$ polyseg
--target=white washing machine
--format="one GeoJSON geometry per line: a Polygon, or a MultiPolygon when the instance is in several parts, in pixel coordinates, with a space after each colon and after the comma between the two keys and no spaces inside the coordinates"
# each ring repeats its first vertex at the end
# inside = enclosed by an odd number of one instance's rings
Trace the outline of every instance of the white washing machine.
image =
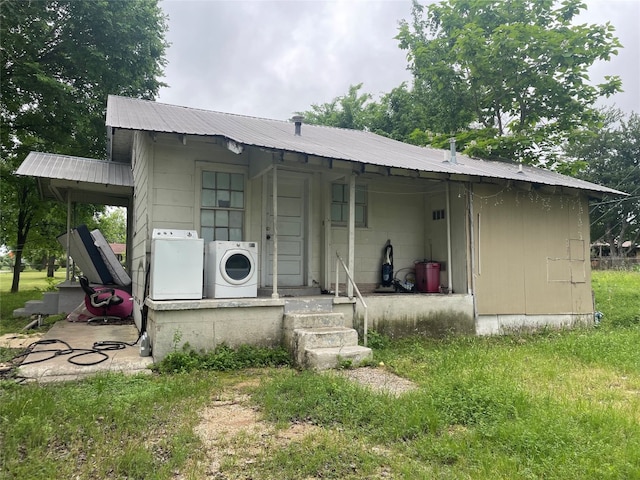
{"type": "Polygon", "coordinates": [[[258,272],[258,242],[218,241],[207,243],[205,251],[205,293],[207,298],[257,298],[258,272]]]}
{"type": "Polygon", "coordinates": [[[151,250],[151,265],[149,291],[150,298],[154,300],[169,300],[202,299],[203,286],[204,240],[198,238],[197,232],[192,230],[154,229],[152,233],[151,250]]]}

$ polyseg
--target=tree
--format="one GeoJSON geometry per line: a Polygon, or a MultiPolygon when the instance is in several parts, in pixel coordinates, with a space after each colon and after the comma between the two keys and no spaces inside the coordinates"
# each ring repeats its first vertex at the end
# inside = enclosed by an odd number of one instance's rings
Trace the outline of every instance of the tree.
{"type": "Polygon", "coordinates": [[[126,211],[122,208],[115,208],[106,212],[100,213],[97,217],[97,227],[109,243],[126,243],[126,211]]]}
{"type": "Polygon", "coordinates": [[[623,256],[626,252],[623,243],[628,240],[633,248],[640,238],[640,115],[633,113],[626,119],[620,110],[607,110],[603,116],[606,121],[595,130],[584,132],[567,147],[567,155],[577,162],[582,168],[578,176],[586,180],[598,183],[631,194],[627,197],[605,196],[602,201],[592,207],[590,216],[592,220],[591,235],[593,239],[600,239],[609,244],[611,256],[623,256]]]}
{"type": "Polygon", "coordinates": [[[367,129],[369,122],[368,116],[372,95],[367,93],[359,94],[363,84],[362,83],[355,85],[351,85],[347,94],[343,96],[337,97],[330,102],[322,104],[312,104],[311,110],[297,113],[304,116],[306,122],[312,124],[330,126],[349,129],[362,130],[367,129]]]}
{"type": "Polygon", "coordinates": [[[0,172],[2,184],[2,226],[0,242],[13,246],[16,255],[12,291],[18,290],[20,261],[30,232],[50,210],[50,206],[39,201],[34,179],[16,177],[13,172],[31,150],[100,158],[105,155],[104,117],[108,93],[152,99],[163,84],[159,81],[164,63],[166,21],[156,0],[123,0],[105,1],[45,0],[39,1],[5,0],[0,5],[0,121],[3,127],[0,133],[0,172]]]}
{"type": "Polygon", "coordinates": [[[436,132],[451,135],[467,130],[476,125],[485,132],[484,138],[477,138],[467,153],[486,158],[505,158],[535,163],[541,155],[553,162],[557,145],[566,140],[575,130],[595,123],[598,119],[593,109],[594,101],[621,90],[619,77],[607,77],[604,83],[593,86],[588,81],[587,70],[596,60],[610,60],[620,46],[611,25],[573,25],[572,21],[585,6],[580,0],[565,0],[559,5],[553,0],[450,0],[429,5],[426,9],[414,0],[411,25],[406,21],[401,22],[398,37],[400,47],[408,51],[409,66],[414,75],[414,94],[437,123],[436,132]]]}

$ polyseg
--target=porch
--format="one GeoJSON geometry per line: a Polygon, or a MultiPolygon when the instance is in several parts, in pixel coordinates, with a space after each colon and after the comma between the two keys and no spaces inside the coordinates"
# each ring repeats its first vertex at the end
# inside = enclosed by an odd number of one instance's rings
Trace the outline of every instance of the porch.
{"type": "MultiPolygon", "coordinates": [[[[232,299],[172,300],[157,301],[147,298],[145,304],[148,308],[145,331],[150,335],[153,359],[157,362],[173,351],[180,350],[186,345],[197,351],[209,351],[222,344],[235,347],[245,344],[269,347],[286,346],[287,318],[292,314],[341,314],[342,327],[356,329],[359,340],[363,344],[364,320],[364,307],[358,298],[325,294],[321,295],[271,298],[267,297],[232,299]]],[[[471,294],[370,293],[363,296],[368,308],[368,329],[393,337],[398,337],[413,334],[440,336],[447,334],[475,334],[473,299],[471,294]]]]}

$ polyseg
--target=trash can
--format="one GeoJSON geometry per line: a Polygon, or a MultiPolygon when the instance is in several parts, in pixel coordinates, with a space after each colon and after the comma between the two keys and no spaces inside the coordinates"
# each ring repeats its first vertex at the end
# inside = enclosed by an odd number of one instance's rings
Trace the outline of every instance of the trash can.
{"type": "Polygon", "coordinates": [[[426,293],[438,293],[440,288],[440,264],[436,262],[430,262],[426,264],[426,293]]]}

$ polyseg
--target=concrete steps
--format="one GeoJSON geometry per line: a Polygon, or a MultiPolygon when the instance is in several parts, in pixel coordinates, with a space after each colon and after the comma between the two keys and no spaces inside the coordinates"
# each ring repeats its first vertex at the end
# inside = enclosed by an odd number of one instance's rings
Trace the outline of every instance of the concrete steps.
{"type": "Polygon", "coordinates": [[[372,357],[372,350],[358,345],[358,336],[355,330],[344,325],[344,317],[341,313],[321,312],[290,312],[285,314],[284,321],[284,342],[291,353],[297,367],[319,370],[338,368],[346,364],[356,366],[372,357]]]}
{"type": "Polygon", "coordinates": [[[58,292],[45,292],[42,300],[31,300],[27,301],[24,307],[13,311],[13,317],[28,317],[32,315],[53,315],[58,313],[58,305],[59,297],[58,292]]]}

